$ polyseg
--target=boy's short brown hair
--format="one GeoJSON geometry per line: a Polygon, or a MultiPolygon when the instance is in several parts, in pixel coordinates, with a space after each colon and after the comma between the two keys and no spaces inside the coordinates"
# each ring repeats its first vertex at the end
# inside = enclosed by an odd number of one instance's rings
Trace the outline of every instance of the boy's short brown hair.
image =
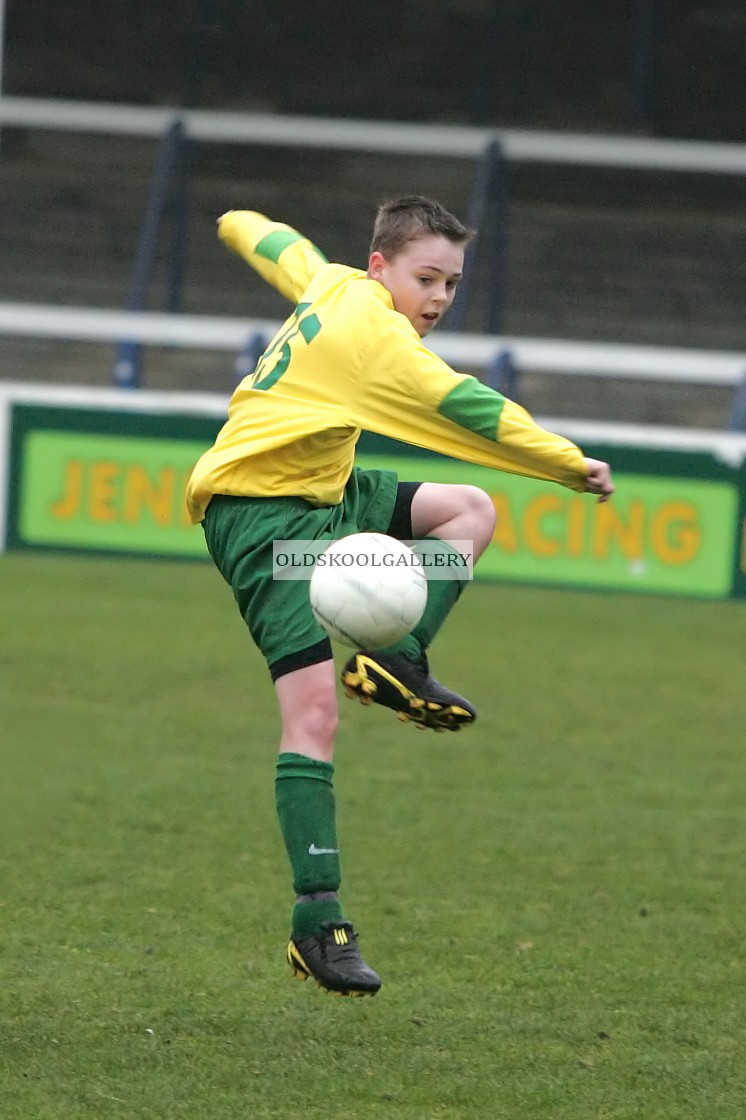
{"type": "Polygon", "coordinates": [[[378,209],[373,230],[370,252],[379,251],[389,261],[410,243],[421,238],[433,235],[440,235],[455,243],[466,245],[475,234],[437,201],[418,195],[408,195],[383,203],[378,209]]]}

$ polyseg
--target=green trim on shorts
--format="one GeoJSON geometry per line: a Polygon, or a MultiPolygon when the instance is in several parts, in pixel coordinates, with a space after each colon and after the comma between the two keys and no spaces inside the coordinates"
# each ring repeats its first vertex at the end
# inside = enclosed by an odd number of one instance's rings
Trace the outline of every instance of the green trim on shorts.
{"type": "Polygon", "coordinates": [[[326,635],[313,616],[308,596],[308,580],[273,580],[273,541],[278,540],[335,540],[354,532],[387,532],[396,502],[398,479],[395,471],[354,469],[339,505],[318,507],[301,498],[263,498],[214,495],[208,506],[203,523],[208,549],[218,569],[232,588],[235,600],[255,642],[270,666],[282,658],[298,653],[322,640],[326,635]]]}

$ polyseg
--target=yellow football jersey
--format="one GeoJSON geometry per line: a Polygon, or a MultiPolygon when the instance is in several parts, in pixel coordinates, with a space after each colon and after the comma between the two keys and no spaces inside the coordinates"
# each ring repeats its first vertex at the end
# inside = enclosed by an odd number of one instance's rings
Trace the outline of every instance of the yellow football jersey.
{"type": "Polygon", "coordinates": [[[469,375],[459,374],[428,349],[406,317],[394,310],[392,297],[384,286],[358,269],[330,262],[301,234],[254,211],[231,211],[219,221],[219,237],[296,306],[260,359],[255,370],[238,385],[229,403],[228,418],[212,446],[197,462],[188,485],[187,501],[192,521],[200,522],[213,494],[268,497],[296,496],[321,506],[339,503],[352,469],[356,444],[362,429],[466,461],[558,483],[583,492],[587,472],[583,455],[572,442],[539,428],[524,409],[469,375]]]}

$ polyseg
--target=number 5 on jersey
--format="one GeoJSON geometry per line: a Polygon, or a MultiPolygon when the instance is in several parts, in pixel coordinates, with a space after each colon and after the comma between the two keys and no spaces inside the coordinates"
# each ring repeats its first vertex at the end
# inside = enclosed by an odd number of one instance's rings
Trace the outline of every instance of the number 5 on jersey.
{"type": "Polygon", "coordinates": [[[266,390],[272,387],[286,371],[291,361],[293,341],[300,336],[306,345],[310,344],[321,329],[321,323],[315,313],[303,316],[310,304],[302,303],[295,308],[294,319],[286,329],[278,334],[268,348],[261,356],[252,377],[250,388],[260,390],[266,390]]]}

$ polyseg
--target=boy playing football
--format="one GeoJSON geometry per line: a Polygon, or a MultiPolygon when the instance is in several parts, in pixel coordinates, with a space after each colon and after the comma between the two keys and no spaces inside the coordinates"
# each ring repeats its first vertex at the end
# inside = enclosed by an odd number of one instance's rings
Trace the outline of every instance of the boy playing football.
{"type": "MultiPolygon", "coordinates": [[[[230,586],[253,638],[267,660],[279,703],[281,732],[275,787],[278,816],[292,870],[295,895],[287,960],[297,976],[314,978],[322,988],[344,995],[375,994],[382,981],[361,958],[353,925],[345,919],[338,894],[341,880],[333,787],[333,753],[338,721],[336,681],[330,641],[311,614],[307,582],[273,580],[273,540],[333,540],[357,531],[383,532],[400,539],[472,540],[475,561],[492,540],[496,515],[490,496],[475,486],[401,482],[392,471],[360,470],[354,466],[355,445],[363,429],[472,463],[555,482],[606,501],[614,491],[608,463],[586,458],[574,444],[537,426],[525,410],[469,375],[457,374],[421,342],[452,304],[471,233],[438,202],[412,195],[381,206],[375,222],[367,271],[329,262],[303,235],[254,211],[230,211],[219,220],[219,237],[295,305],[291,315],[231,398],[227,423],[195,467],[186,494],[192,521],[203,525],[209,551],[230,586]]],[[[476,719],[473,704],[432,678],[426,651],[464,586],[458,579],[428,581],[428,601],[422,620],[402,642],[387,650],[357,652],[344,667],[342,679],[346,694],[393,709],[400,718],[424,728],[455,731],[476,719]]]]}

